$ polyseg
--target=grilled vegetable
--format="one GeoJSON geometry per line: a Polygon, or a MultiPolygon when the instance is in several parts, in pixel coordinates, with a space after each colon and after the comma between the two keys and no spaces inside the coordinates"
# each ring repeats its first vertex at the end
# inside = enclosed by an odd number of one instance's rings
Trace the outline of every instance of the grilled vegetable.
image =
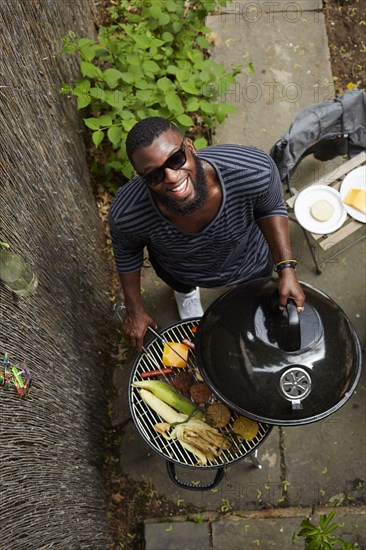
{"type": "Polygon", "coordinates": [[[177,393],[169,384],[163,381],[151,380],[142,381],[134,382],[134,386],[138,388],[142,388],[151,392],[165,403],[169,405],[180,412],[196,418],[203,418],[203,413],[199,407],[186,398],[177,393]]]}
{"type": "Polygon", "coordinates": [[[141,397],[149,407],[153,410],[166,421],[169,425],[173,424],[177,422],[183,422],[187,420],[188,416],[184,414],[180,414],[152,393],[142,388],[139,392],[141,397]]]}
{"type": "Polygon", "coordinates": [[[224,450],[228,449],[231,446],[229,440],[217,430],[199,419],[190,419],[185,415],[176,412],[168,405],[148,391],[141,389],[140,392],[141,397],[165,422],[155,425],[155,429],[168,440],[173,439],[177,439],[181,444],[185,448],[196,456],[199,464],[207,465],[207,460],[214,461],[217,456],[224,450]],[[169,432],[172,426],[176,425],[170,434],[169,432]]]}
{"type": "Polygon", "coordinates": [[[162,360],[164,366],[171,367],[177,367],[182,368],[186,367],[187,363],[189,348],[185,344],[173,342],[168,342],[164,344],[162,360]]]}
{"type": "Polygon", "coordinates": [[[233,422],[233,432],[235,433],[244,439],[248,441],[252,441],[257,434],[259,430],[259,426],[257,422],[242,416],[240,416],[233,422]]]}

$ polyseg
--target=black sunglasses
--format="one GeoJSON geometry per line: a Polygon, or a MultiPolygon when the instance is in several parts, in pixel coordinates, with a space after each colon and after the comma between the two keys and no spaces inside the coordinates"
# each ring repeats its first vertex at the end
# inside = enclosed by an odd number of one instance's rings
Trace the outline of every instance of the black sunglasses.
{"type": "Polygon", "coordinates": [[[184,138],[181,147],[169,157],[167,159],[161,166],[154,169],[147,174],[141,177],[146,184],[150,186],[155,186],[162,182],[164,178],[165,174],[165,169],[168,168],[174,170],[178,170],[185,164],[187,159],[185,150],[186,148],[186,138],[184,138]]]}

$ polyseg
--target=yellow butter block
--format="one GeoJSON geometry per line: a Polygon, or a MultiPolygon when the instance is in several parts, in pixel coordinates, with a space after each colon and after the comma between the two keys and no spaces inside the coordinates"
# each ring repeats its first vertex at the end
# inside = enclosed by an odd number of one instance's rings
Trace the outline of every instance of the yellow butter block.
{"type": "Polygon", "coordinates": [[[366,193],[363,189],[355,188],[351,188],[343,200],[344,203],[366,214],[366,193]]]}
{"type": "Polygon", "coordinates": [[[185,344],[173,342],[169,342],[164,345],[162,361],[164,366],[173,367],[178,367],[182,368],[186,367],[187,363],[189,348],[185,344]]]}

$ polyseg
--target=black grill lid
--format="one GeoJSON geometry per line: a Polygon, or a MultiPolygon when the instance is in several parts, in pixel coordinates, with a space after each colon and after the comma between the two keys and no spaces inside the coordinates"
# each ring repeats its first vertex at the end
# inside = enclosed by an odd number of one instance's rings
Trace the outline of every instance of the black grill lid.
{"type": "Polygon", "coordinates": [[[309,423],[324,418],[342,406],[352,394],[359,380],[362,364],[360,343],[354,329],[345,314],[333,300],[324,293],[305,283],[300,283],[306,295],[305,311],[298,316],[295,305],[290,303],[284,314],[278,310],[277,292],[278,284],[274,279],[265,278],[249,282],[229,291],[211,304],[200,321],[196,338],[196,360],[206,382],[220,399],[239,413],[259,421],[281,425],[296,425],[309,423]]]}

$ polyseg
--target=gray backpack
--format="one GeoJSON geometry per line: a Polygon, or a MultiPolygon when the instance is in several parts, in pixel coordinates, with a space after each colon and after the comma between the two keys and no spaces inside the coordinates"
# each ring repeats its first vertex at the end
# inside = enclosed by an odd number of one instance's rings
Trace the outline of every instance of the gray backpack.
{"type": "Polygon", "coordinates": [[[282,183],[287,185],[287,190],[291,194],[289,182],[296,168],[303,158],[312,153],[316,159],[323,161],[329,160],[339,155],[347,155],[349,159],[366,149],[366,92],[357,89],[346,92],[336,99],[314,104],[299,111],[286,134],[280,138],[270,151],[270,155],[274,160],[278,168],[282,183]]]}

